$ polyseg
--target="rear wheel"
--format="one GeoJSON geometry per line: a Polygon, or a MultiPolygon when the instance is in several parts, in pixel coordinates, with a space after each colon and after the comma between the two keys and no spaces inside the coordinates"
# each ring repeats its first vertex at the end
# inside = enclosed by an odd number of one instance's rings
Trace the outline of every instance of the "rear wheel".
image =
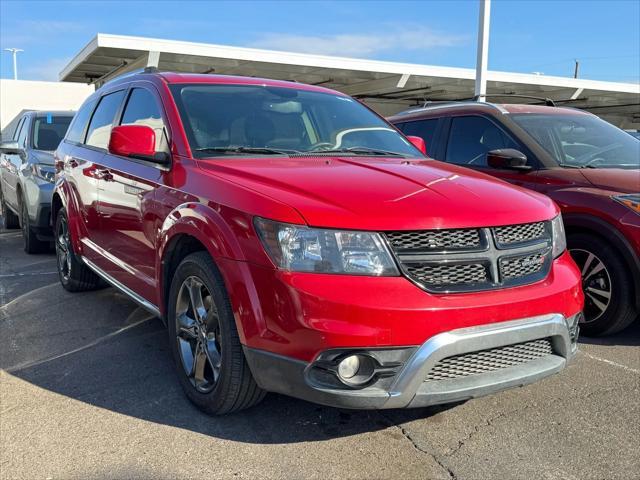
{"type": "Polygon", "coordinates": [[[167,319],[172,350],[182,388],[193,403],[207,413],[215,415],[229,413],[248,408],[260,402],[266,393],[256,384],[244,357],[229,300],[220,274],[207,252],[197,252],[186,257],[176,269],[170,289],[167,319]]]}
{"type": "Polygon", "coordinates": [[[569,251],[581,271],[582,279],[582,285],[585,296],[584,319],[580,326],[582,333],[588,336],[596,336],[617,333],[633,322],[637,314],[633,304],[632,297],[634,290],[633,282],[623,260],[617,251],[607,242],[597,236],[586,234],[575,234],[568,238],[569,251]]]}
{"type": "Polygon", "coordinates": [[[36,234],[30,225],[27,205],[25,200],[23,197],[20,204],[21,206],[21,219],[20,226],[21,226],[24,243],[24,251],[29,254],[45,252],[50,248],[50,243],[46,241],[42,241],[37,238],[36,234]]]}
{"type": "MultiPolygon", "coordinates": [[[[16,214],[12,212],[6,204],[2,195],[2,191],[0,189],[0,215],[2,218],[2,223],[4,223],[4,228],[9,229],[15,229],[19,228],[19,218],[16,214]]],[[[1,223],[0,227],[2,227],[1,223]]]]}
{"type": "Polygon", "coordinates": [[[57,262],[57,268],[61,284],[67,290],[71,292],[76,292],[90,290],[103,286],[101,279],[80,260],[75,254],[72,246],[67,216],[65,210],[61,209],[57,215],[55,229],[55,243],[57,262]]]}

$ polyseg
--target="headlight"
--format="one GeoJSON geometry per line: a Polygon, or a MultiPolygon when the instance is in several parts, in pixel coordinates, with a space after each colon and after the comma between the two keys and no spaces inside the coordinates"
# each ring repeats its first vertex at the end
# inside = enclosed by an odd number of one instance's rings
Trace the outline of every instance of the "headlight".
{"type": "Polygon", "coordinates": [[[566,237],[563,223],[561,213],[552,220],[552,227],[553,257],[555,258],[561,255],[566,249],[566,237]]]}
{"type": "Polygon", "coordinates": [[[41,164],[32,164],[32,173],[37,177],[45,181],[50,183],[54,183],[55,179],[55,170],[54,166],[41,164]]]}
{"type": "Polygon", "coordinates": [[[332,230],[311,228],[304,226],[280,223],[256,217],[254,223],[259,236],[268,254],[279,268],[290,271],[378,276],[398,276],[399,272],[391,255],[379,234],[369,232],[332,230]]]}
{"type": "Polygon", "coordinates": [[[622,204],[635,212],[635,213],[640,214],[640,192],[635,194],[629,194],[613,196],[612,198],[616,201],[622,204]]]}

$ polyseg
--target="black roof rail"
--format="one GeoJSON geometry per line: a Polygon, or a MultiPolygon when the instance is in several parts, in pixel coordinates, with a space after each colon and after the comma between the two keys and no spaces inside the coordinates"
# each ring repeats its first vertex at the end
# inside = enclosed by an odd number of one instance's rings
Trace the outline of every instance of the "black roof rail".
{"type": "Polygon", "coordinates": [[[546,107],[547,106],[555,107],[556,105],[552,99],[543,97],[532,96],[528,95],[524,95],[510,93],[506,93],[502,94],[495,94],[475,95],[471,100],[476,101],[483,97],[511,97],[531,99],[537,100],[545,103],[546,107]]]}

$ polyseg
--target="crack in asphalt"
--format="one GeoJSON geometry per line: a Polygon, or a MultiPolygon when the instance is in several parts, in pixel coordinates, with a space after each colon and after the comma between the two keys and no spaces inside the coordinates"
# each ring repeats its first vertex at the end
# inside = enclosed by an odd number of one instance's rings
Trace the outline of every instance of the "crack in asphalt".
{"type": "Polygon", "coordinates": [[[419,445],[413,438],[408,430],[395,422],[379,410],[379,415],[384,419],[387,424],[391,427],[397,428],[402,434],[404,438],[408,440],[412,445],[414,449],[421,453],[429,456],[447,473],[448,477],[452,480],[457,480],[457,477],[453,470],[441,461],[438,456],[433,453],[426,450],[419,445]]]}

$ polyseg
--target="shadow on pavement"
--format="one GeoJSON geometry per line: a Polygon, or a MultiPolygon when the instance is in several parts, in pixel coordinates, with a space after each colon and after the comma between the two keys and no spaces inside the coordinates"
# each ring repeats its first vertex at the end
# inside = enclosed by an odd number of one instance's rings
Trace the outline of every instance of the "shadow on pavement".
{"type": "Polygon", "coordinates": [[[269,394],[261,404],[249,410],[226,416],[212,417],[203,414],[187,400],[180,388],[171,358],[165,329],[159,320],[153,319],[134,328],[121,335],[82,351],[33,366],[11,371],[13,375],[40,387],[74,399],[129,416],[193,431],[205,435],[244,442],[275,444],[314,441],[347,436],[389,427],[392,423],[401,423],[434,415],[443,409],[423,409],[396,411],[391,415],[382,415],[378,412],[340,410],[317,405],[275,394],[269,394]]]}

